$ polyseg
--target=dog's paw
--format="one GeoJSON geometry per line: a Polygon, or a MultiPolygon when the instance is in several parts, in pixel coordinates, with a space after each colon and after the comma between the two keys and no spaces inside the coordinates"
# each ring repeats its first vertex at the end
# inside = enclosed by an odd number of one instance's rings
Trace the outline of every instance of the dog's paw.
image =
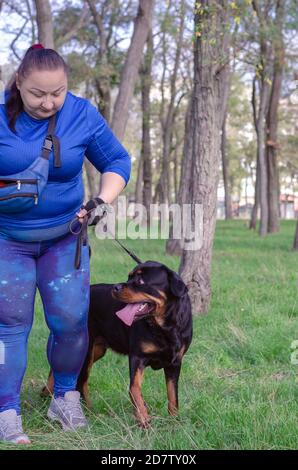
{"type": "Polygon", "coordinates": [[[147,429],[151,427],[151,419],[149,415],[143,415],[139,413],[136,413],[135,416],[137,421],[138,427],[142,428],[143,429],[147,429]]]}
{"type": "Polygon", "coordinates": [[[48,397],[50,394],[50,392],[47,386],[44,386],[40,391],[40,396],[43,397],[48,397]]]}

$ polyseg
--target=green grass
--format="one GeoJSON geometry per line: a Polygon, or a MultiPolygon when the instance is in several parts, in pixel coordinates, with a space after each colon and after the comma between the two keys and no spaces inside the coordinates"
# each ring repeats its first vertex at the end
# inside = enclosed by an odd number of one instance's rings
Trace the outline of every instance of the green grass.
{"type": "MultiPolygon", "coordinates": [[[[151,430],[141,430],[136,426],[128,396],[128,370],[127,359],[110,352],[94,366],[91,376],[91,395],[94,405],[92,411],[87,411],[91,429],[74,434],[66,434],[46,420],[46,412],[49,402],[39,397],[39,391],[47,376],[46,346],[47,330],[43,317],[40,298],[36,300],[35,322],[30,338],[28,369],[24,381],[22,397],[25,428],[33,442],[31,449],[234,449],[297,449],[298,439],[297,428],[298,366],[290,364],[291,342],[298,338],[298,312],[297,277],[298,254],[291,251],[295,225],[294,221],[283,222],[281,232],[262,239],[247,230],[243,221],[219,221],[217,225],[212,271],[212,301],[208,315],[194,317],[194,340],[184,360],[180,382],[180,417],[175,419],[167,416],[166,395],[162,371],[146,370],[143,394],[153,417],[151,430]]],[[[93,253],[92,262],[92,282],[121,282],[135,263],[111,240],[99,241],[92,238],[93,253]]],[[[179,259],[164,255],[164,240],[125,241],[143,260],[155,259],[177,270],[179,259]]],[[[0,449],[12,447],[0,445],[0,449]]]]}

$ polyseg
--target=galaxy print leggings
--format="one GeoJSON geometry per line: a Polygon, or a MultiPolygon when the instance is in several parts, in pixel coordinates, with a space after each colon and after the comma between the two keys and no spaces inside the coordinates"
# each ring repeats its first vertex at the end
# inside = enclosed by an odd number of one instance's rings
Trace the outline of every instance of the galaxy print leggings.
{"type": "Polygon", "coordinates": [[[82,246],[81,269],[75,269],[74,264],[76,241],[76,236],[68,233],[66,236],[47,241],[37,242],[21,242],[0,238],[0,412],[10,409],[16,409],[20,414],[20,392],[27,361],[27,343],[33,320],[35,294],[37,287],[41,295],[46,322],[50,331],[47,347],[47,354],[49,363],[54,375],[54,396],[63,396],[65,392],[75,390],[77,379],[87,351],[88,343],[87,317],[89,305],[89,253],[88,246],[82,246]]]}

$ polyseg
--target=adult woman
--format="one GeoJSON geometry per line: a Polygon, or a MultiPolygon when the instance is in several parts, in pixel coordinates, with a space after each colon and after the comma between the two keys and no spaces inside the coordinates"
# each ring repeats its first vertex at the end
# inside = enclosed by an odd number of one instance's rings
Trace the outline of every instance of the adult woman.
{"type": "MultiPolygon", "coordinates": [[[[69,223],[77,214],[81,223],[87,211],[82,207],[83,197],[82,170],[84,154],[103,175],[99,198],[90,201],[85,207],[92,208],[99,203],[111,203],[127,184],[130,173],[130,160],[126,151],[115,137],[100,114],[87,100],[75,96],[67,90],[67,67],[61,56],[51,49],[46,49],[38,44],[28,49],[17,71],[15,80],[10,88],[5,104],[0,106],[0,201],[2,188],[10,188],[9,176],[25,170],[35,161],[41,151],[48,152],[49,172],[45,186],[33,205],[27,210],[0,208],[0,344],[3,352],[0,364],[0,440],[16,443],[30,443],[28,436],[22,430],[20,407],[20,389],[26,366],[27,339],[32,325],[35,293],[38,287],[42,299],[46,321],[50,331],[47,352],[55,383],[54,394],[48,413],[48,417],[61,423],[64,430],[72,430],[87,425],[80,403],[79,393],[75,391],[77,378],[88,346],[87,317],[89,301],[89,254],[87,245],[82,247],[80,268],[76,269],[74,262],[77,238],[69,230],[69,223]],[[45,140],[50,124],[55,121],[55,129],[51,132],[53,147],[45,140]]],[[[15,195],[6,197],[6,202],[17,201],[21,184],[19,180],[15,195]]]]}

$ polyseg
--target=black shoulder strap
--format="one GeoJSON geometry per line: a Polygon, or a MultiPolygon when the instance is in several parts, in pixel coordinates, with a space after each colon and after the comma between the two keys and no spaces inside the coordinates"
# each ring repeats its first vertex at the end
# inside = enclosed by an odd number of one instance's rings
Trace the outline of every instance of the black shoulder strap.
{"type": "Polygon", "coordinates": [[[47,160],[52,149],[53,147],[54,153],[54,167],[61,167],[60,146],[60,142],[58,137],[54,134],[55,132],[56,118],[56,114],[54,114],[54,115],[50,117],[47,131],[47,135],[44,141],[42,149],[42,153],[41,156],[47,160]]]}

